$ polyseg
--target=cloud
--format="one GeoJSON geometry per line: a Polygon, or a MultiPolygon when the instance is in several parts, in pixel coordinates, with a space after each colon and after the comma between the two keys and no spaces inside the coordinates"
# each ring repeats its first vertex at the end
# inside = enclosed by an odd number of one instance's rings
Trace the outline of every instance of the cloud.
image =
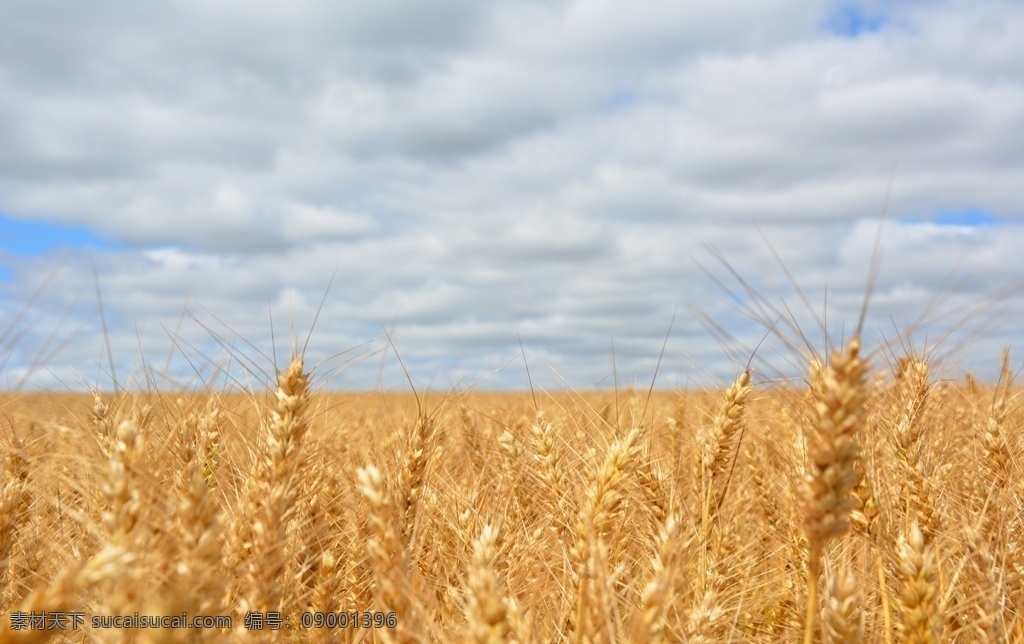
{"type": "MultiPolygon", "coordinates": [[[[839,335],[857,323],[890,176],[889,219],[881,235],[883,261],[866,328],[883,339],[918,318],[952,271],[975,272],[942,302],[948,310],[966,310],[987,293],[1008,288],[1020,273],[1023,150],[1024,80],[1020,73],[1024,12],[1015,2],[813,2],[692,4],[652,1],[640,9],[618,3],[568,1],[327,4],[311,2],[143,5],[107,0],[84,9],[74,2],[10,6],[0,36],[0,235],[0,304],[12,320],[53,265],[63,266],[32,310],[38,319],[4,355],[3,378],[16,384],[28,372],[42,386],[108,383],[91,266],[95,261],[119,374],[168,371],[177,381],[214,376],[219,365],[243,372],[243,354],[271,351],[270,315],[279,352],[288,349],[292,316],[297,335],[310,327],[327,284],[335,276],[309,348],[317,360],[355,346],[373,357],[348,366],[339,383],[370,387],[377,382],[383,330],[394,327],[395,340],[420,382],[473,382],[517,356],[520,338],[545,385],[609,383],[612,343],[620,378],[650,378],[672,313],[679,309],[663,383],[727,380],[765,332],[750,316],[759,299],[736,284],[720,256],[776,307],[783,296],[810,337],[827,296],[829,331],[839,335]],[[33,354],[65,313],[76,339],[34,372],[33,354]],[[9,241],[18,230],[38,230],[33,247],[9,241]],[[701,327],[705,315],[723,326],[716,338],[701,327]],[[198,376],[178,349],[194,353],[198,376]]],[[[796,361],[783,342],[768,343],[760,363],[767,376],[796,361]]],[[[523,386],[522,367],[516,361],[488,379],[488,387],[523,386]]],[[[1015,339],[1010,329],[974,338],[995,367],[998,344],[1015,339]]],[[[402,374],[393,360],[386,364],[384,383],[399,387],[402,374]]],[[[952,315],[920,329],[933,339],[952,315]]],[[[762,301],[761,323],[780,312],[762,301]]]]}

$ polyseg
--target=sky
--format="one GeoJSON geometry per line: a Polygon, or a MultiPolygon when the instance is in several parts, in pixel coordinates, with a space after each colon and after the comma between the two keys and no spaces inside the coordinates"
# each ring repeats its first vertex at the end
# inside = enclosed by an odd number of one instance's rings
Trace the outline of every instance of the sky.
{"type": "Polygon", "coordinates": [[[84,389],[259,386],[296,345],[324,388],[402,389],[408,376],[417,388],[525,389],[585,389],[635,385],[667,388],[721,385],[749,363],[763,382],[796,376],[813,352],[849,337],[858,327],[876,246],[881,257],[862,330],[874,364],[883,370],[904,350],[927,352],[945,372],[996,373],[1001,347],[1020,343],[1018,283],[1024,272],[1024,5],[1014,1],[673,1],[465,0],[350,2],[178,1],[158,3],[0,0],[0,319],[0,388],[84,389]]]}

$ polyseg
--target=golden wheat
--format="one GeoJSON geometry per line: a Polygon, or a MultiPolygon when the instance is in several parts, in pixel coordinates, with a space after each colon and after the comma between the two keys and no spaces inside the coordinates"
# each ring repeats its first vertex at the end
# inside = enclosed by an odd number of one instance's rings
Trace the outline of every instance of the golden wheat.
{"type": "Polygon", "coordinates": [[[755,386],[745,372],[723,392],[654,392],[644,411],[635,392],[617,404],[611,394],[550,393],[541,401],[529,395],[473,393],[447,399],[427,415],[411,396],[313,393],[301,360],[288,364],[270,397],[230,394],[1,395],[0,574],[4,610],[0,641],[403,641],[552,642],[797,641],[807,637],[829,641],[1024,641],[1021,487],[1024,438],[1013,429],[1023,421],[1005,359],[997,386],[931,376],[936,366],[910,356],[883,378],[870,371],[855,339],[812,374],[808,389],[755,386]],[[228,615],[233,624],[199,629],[110,629],[92,625],[90,616],[147,614],[228,615]],[[73,631],[22,629],[30,613],[84,613],[87,622],[73,631]],[[288,627],[254,633],[244,624],[248,610],[280,611],[288,627]],[[310,620],[330,614],[334,628],[311,628],[310,620]],[[371,624],[391,614],[394,626],[371,624]]]}

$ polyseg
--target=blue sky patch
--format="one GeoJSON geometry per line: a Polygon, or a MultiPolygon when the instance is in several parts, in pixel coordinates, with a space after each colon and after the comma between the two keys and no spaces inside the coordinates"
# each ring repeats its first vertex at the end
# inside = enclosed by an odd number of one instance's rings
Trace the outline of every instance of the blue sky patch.
{"type": "Polygon", "coordinates": [[[907,223],[930,223],[940,226],[976,227],[1000,224],[999,218],[984,209],[975,207],[968,207],[959,210],[943,209],[930,216],[924,217],[909,217],[899,218],[899,221],[907,223]]]}
{"type": "Polygon", "coordinates": [[[992,214],[980,208],[968,208],[958,211],[942,211],[933,218],[933,222],[939,225],[946,226],[969,226],[974,227],[986,225],[991,225],[999,223],[999,219],[992,214]]]}
{"type": "Polygon", "coordinates": [[[99,236],[84,226],[14,219],[0,214],[0,248],[15,254],[26,256],[39,256],[54,248],[114,248],[113,244],[99,236]]]}
{"type": "Polygon", "coordinates": [[[877,32],[886,22],[885,16],[867,14],[862,8],[844,3],[831,12],[826,19],[823,26],[832,34],[849,38],[855,38],[861,34],[877,32]]]}
{"type": "Polygon", "coordinates": [[[601,101],[600,107],[603,111],[613,111],[631,106],[639,100],[637,93],[627,88],[617,88],[601,101]]]}

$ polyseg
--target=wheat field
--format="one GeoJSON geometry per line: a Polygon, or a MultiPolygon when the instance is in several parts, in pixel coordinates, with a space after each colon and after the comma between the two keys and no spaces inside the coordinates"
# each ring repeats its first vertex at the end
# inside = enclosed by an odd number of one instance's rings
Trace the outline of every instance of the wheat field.
{"type": "Polygon", "coordinates": [[[721,391],[351,394],[316,392],[300,357],[279,372],[277,390],[263,393],[5,394],[0,401],[3,472],[0,506],[0,641],[674,642],[1024,642],[1024,532],[1021,416],[1006,355],[998,383],[981,384],[972,377],[938,380],[921,356],[864,355],[856,338],[821,360],[810,360],[803,379],[789,383],[752,381],[747,370],[721,391]],[[154,616],[209,617],[206,628],[142,627],[154,616]],[[45,630],[54,615],[79,616],[79,624],[45,630]]]}

